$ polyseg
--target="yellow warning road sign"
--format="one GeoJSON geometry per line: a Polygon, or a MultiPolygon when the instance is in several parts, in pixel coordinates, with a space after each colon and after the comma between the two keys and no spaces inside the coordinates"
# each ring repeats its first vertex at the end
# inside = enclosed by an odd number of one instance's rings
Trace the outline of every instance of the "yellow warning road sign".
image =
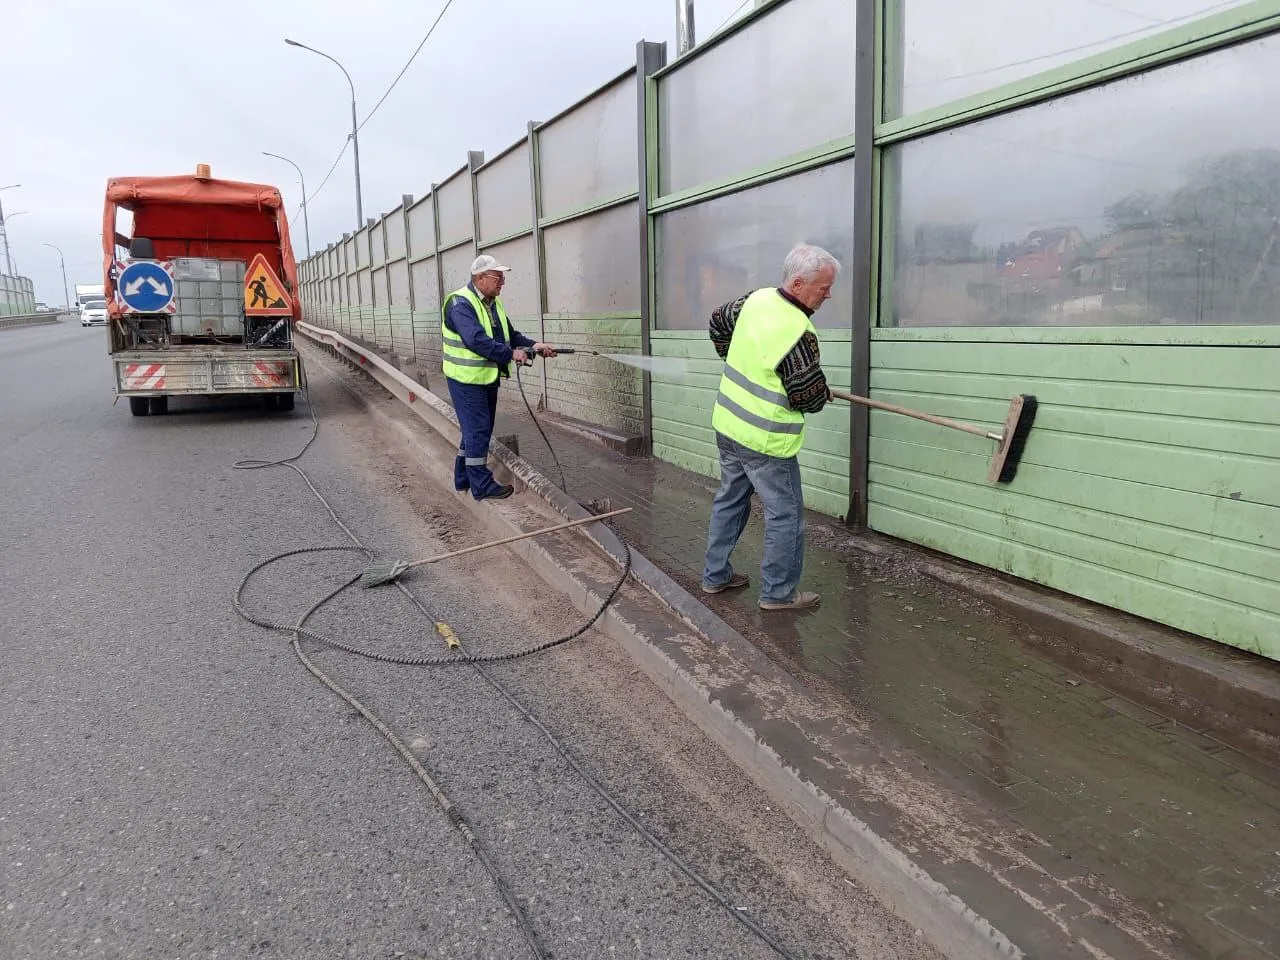
{"type": "Polygon", "coordinates": [[[244,300],[245,315],[250,316],[292,316],[292,304],[280,281],[260,252],[251,261],[245,275],[244,300]]]}

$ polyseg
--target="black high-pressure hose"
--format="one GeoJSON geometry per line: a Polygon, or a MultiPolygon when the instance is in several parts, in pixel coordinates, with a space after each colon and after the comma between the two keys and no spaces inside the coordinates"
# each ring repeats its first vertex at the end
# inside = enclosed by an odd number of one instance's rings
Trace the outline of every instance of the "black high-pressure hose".
{"type": "MultiPolygon", "coordinates": [[[[471,665],[521,716],[535,726],[582,780],[668,861],[706,893],[730,915],[785,960],[798,959],[728,899],[726,895],[668,847],[634,816],[576,759],[566,745],[506,688],[483,667],[485,663],[518,659],[560,645],[585,633],[603,614],[616,597],[631,570],[631,548],[608,520],[622,547],[624,556],[622,574],[592,617],[570,635],[507,654],[475,655],[460,653],[449,656],[409,658],[389,656],[307,630],[305,625],[319,610],[362,578],[360,572],[313,604],[295,623],[285,625],[253,613],[243,604],[243,594],[253,576],[266,567],[290,556],[319,552],[359,552],[369,561],[373,554],[344,523],[297,462],[317,439],[319,424],[308,391],[303,391],[313,423],[310,437],[295,456],[277,460],[241,460],[232,468],[249,470],[283,466],[297,473],[352,544],[293,549],[274,555],[254,566],[241,580],[232,602],[237,615],[256,625],[289,635],[295,655],[313,676],[362,715],[391,745],[430,791],[443,812],[488,873],[536,960],[549,958],[525,910],[459,810],[418,757],[375,713],[321,670],[303,651],[304,638],[379,662],[416,666],[471,665]]],[[[515,373],[520,394],[559,471],[562,491],[567,487],[555,450],[533,411],[525,393],[518,363],[515,373]]],[[[438,622],[419,597],[397,579],[394,584],[430,622],[438,622]]]]}

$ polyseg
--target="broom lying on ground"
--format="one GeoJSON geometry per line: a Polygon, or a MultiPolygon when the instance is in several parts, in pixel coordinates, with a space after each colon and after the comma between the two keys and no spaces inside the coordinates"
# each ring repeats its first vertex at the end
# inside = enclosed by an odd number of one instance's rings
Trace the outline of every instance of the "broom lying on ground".
{"type": "Polygon", "coordinates": [[[548,534],[614,517],[630,512],[632,508],[622,508],[610,512],[592,516],[453,551],[445,554],[410,562],[402,560],[376,560],[367,566],[360,579],[362,586],[369,588],[393,581],[409,569],[454,558],[481,550],[548,534]]]}

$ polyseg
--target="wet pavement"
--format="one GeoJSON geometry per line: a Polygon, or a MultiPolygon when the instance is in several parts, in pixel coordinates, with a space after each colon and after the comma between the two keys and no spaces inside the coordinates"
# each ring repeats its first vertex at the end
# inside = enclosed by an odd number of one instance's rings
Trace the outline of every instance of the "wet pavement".
{"type": "MultiPolygon", "coordinates": [[[[1132,910],[1151,930],[1152,955],[1222,958],[1280,958],[1280,770],[1160,715],[1045,659],[1027,645],[1031,628],[992,609],[972,596],[914,573],[906,564],[869,556],[851,546],[848,534],[828,519],[812,513],[804,587],[823,594],[822,608],[806,614],[764,614],[755,605],[763,525],[757,509],[735,553],[735,568],[753,577],[751,589],[705,598],[708,606],[804,684],[843,697],[877,743],[911,752],[945,788],[959,791],[1016,828],[1028,856],[1085,896],[1101,894],[1118,911],[1132,910]]],[[[621,530],[644,555],[697,596],[714,481],[649,458],[625,458],[567,431],[547,426],[574,498],[583,501],[605,497],[634,511],[621,519],[621,530]]],[[[1104,957],[1149,955],[1115,927],[1132,928],[1132,918],[1092,914],[1083,902],[1048,904],[1104,957]]],[[[496,435],[518,435],[521,455],[555,479],[558,471],[517,396],[505,390],[496,435]]],[[[983,906],[957,890],[981,914],[983,906]]]]}

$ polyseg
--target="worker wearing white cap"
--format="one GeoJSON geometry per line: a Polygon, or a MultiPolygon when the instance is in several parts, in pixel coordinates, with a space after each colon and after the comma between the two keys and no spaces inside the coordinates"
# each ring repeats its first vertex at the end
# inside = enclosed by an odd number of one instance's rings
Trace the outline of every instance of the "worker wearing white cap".
{"type": "Polygon", "coordinates": [[[534,353],[544,357],[555,357],[555,349],[520,333],[512,327],[499,296],[510,268],[499,263],[495,258],[484,253],[472,262],[470,284],[446,296],[442,310],[443,370],[463,436],[455,463],[454,484],[457,491],[470,491],[475,500],[510,497],[513,487],[497,482],[486,462],[496,414],[500,377],[509,377],[510,363],[527,363],[534,353]]]}

